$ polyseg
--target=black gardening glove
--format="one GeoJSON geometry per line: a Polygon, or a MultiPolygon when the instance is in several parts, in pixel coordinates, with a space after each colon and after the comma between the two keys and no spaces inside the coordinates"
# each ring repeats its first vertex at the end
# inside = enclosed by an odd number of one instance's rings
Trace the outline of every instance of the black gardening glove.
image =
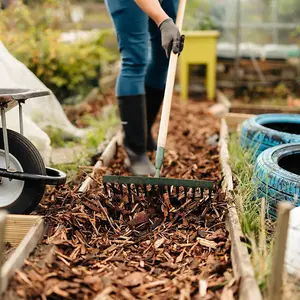
{"type": "Polygon", "coordinates": [[[159,25],[159,29],[161,30],[162,42],[162,46],[165,50],[167,58],[168,57],[169,57],[172,51],[176,54],[181,54],[179,53],[183,50],[184,44],[184,35],[181,35],[179,30],[177,26],[176,26],[171,18],[169,18],[165,20],[159,25]]]}

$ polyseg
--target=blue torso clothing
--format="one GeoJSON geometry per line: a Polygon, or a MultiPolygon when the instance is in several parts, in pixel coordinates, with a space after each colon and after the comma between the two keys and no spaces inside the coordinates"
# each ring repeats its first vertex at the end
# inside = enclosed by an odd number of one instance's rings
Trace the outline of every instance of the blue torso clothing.
{"type": "MultiPolygon", "coordinates": [[[[117,96],[141,95],[145,93],[145,85],[151,87],[159,89],[164,89],[168,66],[168,60],[164,50],[161,45],[161,36],[160,31],[156,24],[138,7],[134,0],[105,0],[106,5],[111,16],[117,36],[122,63],[121,71],[117,80],[116,91],[117,96]],[[149,58],[149,39],[151,48],[149,58]]],[[[178,0],[161,0],[161,5],[164,10],[175,22],[178,5],[178,0]]]]}

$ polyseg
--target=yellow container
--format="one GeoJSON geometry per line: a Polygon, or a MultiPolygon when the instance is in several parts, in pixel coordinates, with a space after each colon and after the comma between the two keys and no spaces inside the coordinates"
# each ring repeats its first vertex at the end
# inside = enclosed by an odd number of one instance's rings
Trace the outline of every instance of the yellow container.
{"type": "Polygon", "coordinates": [[[216,49],[217,39],[219,35],[219,31],[187,31],[183,33],[185,37],[184,51],[179,55],[180,69],[180,75],[181,99],[186,101],[188,98],[189,76],[189,65],[196,65],[205,64],[207,72],[206,73],[206,83],[207,95],[210,100],[214,99],[215,95],[216,79],[216,49]]]}

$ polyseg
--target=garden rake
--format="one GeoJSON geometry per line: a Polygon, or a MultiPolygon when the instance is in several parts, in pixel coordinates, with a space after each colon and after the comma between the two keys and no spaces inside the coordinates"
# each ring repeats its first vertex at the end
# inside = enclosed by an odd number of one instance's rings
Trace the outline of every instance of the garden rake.
{"type": "MultiPolygon", "coordinates": [[[[197,192],[202,198],[205,192],[210,199],[214,183],[213,181],[205,180],[176,179],[174,178],[161,178],[160,174],[163,163],[165,150],[171,106],[178,56],[171,51],[167,77],[161,119],[160,123],[155,163],[156,173],[155,177],[132,176],[103,175],[103,183],[106,191],[108,194],[108,188],[113,191],[114,194],[123,194],[126,186],[130,197],[133,190],[137,195],[142,188],[142,191],[145,195],[152,191],[157,192],[162,195],[166,192],[170,195],[175,191],[177,195],[180,193],[184,193],[184,198],[186,198],[191,188],[192,190],[192,197],[194,198],[197,192]]],[[[181,32],[186,3],[186,0],[180,0],[177,17],[176,24],[181,32]]]]}

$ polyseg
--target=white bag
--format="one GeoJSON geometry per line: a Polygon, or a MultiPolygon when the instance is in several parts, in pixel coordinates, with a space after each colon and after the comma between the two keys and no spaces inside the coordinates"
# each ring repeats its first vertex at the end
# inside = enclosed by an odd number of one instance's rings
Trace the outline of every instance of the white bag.
{"type": "MultiPolygon", "coordinates": [[[[67,135],[75,137],[81,137],[87,134],[88,129],[79,129],[72,125],[66,116],[61,105],[53,93],[51,91],[51,95],[27,100],[25,105],[23,105],[24,119],[24,136],[31,140],[40,152],[46,164],[49,164],[51,153],[50,137],[43,131],[48,125],[61,130],[67,135]]],[[[12,56],[0,41],[0,88],[11,88],[48,89],[25,65],[12,56]]],[[[17,106],[7,113],[7,120],[8,128],[19,132],[18,111],[17,106]]]]}
{"type": "MultiPolygon", "coordinates": [[[[293,275],[298,278],[300,278],[300,253],[299,249],[300,241],[300,207],[296,207],[291,210],[290,215],[289,226],[288,231],[288,235],[286,247],[286,251],[285,258],[286,268],[287,272],[291,275],[293,275]]],[[[284,245],[280,246],[284,247],[284,245]]]]}

